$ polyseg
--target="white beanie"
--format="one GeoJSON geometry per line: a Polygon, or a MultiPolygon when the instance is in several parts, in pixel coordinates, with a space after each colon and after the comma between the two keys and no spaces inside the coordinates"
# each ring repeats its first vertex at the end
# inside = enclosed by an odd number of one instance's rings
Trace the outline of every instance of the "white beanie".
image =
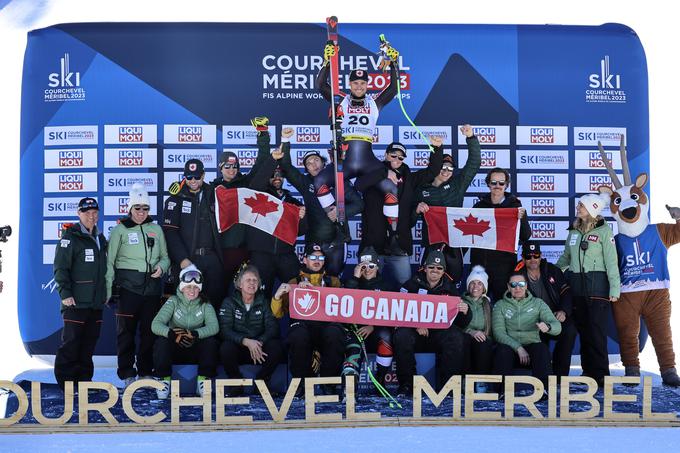
{"type": "Polygon", "coordinates": [[[583,204],[585,208],[591,217],[596,218],[601,212],[605,206],[609,201],[609,197],[605,198],[600,194],[589,193],[584,195],[580,197],[579,202],[583,204]]]}
{"type": "Polygon", "coordinates": [[[150,203],[148,193],[142,184],[138,183],[135,183],[130,190],[129,197],[128,208],[128,212],[131,212],[133,206],[138,205],[143,205],[150,206],[150,203]]]}
{"type": "Polygon", "coordinates": [[[186,267],[187,268],[182,269],[179,275],[179,289],[181,292],[183,288],[189,285],[194,285],[198,287],[200,292],[202,289],[202,283],[198,283],[193,281],[189,283],[184,282],[183,283],[182,278],[186,273],[190,271],[194,271],[198,272],[202,274],[198,268],[193,264],[190,265],[186,267]]]}
{"type": "Polygon", "coordinates": [[[472,281],[479,281],[484,285],[485,294],[488,290],[488,275],[483,267],[479,265],[475,265],[472,269],[467,279],[466,284],[466,289],[472,281]]]}

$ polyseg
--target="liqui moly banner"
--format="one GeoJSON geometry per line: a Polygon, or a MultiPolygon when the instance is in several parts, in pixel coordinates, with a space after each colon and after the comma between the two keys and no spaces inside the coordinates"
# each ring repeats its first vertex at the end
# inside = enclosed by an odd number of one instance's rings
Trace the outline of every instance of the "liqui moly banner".
{"type": "Polygon", "coordinates": [[[515,253],[518,241],[519,229],[518,208],[500,208],[496,209],[486,208],[452,208],[431,206],[424,216],[428,229],[430,244],[446,243],[452,247],[463,247],[489,249],[504,251],[515,253]]]}
{"type": "Polygon", "coordinates": [[[289,304],[291,318],[303,320],[347,323],[364,325],[440,329],[449,328],[458,313],[459,296],[450,296],[361,290],[327,287],[301,287],[297,285],[291,285],[289,304]]]}

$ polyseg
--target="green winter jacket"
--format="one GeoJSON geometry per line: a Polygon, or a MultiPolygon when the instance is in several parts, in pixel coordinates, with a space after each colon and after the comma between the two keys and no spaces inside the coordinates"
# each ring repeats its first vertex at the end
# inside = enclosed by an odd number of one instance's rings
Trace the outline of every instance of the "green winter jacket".
{"type": "Polygon", "coordinates": [[[73,307],[60,306],[62,311],[67,308],[86,309],[102,309],[106,299],[106,264],[107,242],[103,234],[99,233],[95,225],[93,233],[99,239],[99,247],[93,235],[86,232],[79,222],[62,232],[61,241],[57,244],[54,262],[54,276],[61,301],[72,296],[77,304],[73,307]]]}
{"type": "Polygon", "coordinates": [[[572,293],[577,296],[604,298],[620,297],[620,278],[617,253],[612,230],[605,220],[600,218],[595,228],[584,235],[578,229],[570,228],[565,244],[565,250],[555,265],[564,271],[570,285],[572,293]],[[586,251],[582,251],[582,243],[587,245],[586,251]]]}
{"type": "Polygon", "coordinates": [[[152,321],[151,329],[154,334],[163,337],[167,337],[170,329],[177,328],[181,328],[197,332],[200,339],[207,338],[216,335],[219,331],[219,324],[214,309],[210,303],[206,302],[202,302],[200,298],[190,301],[188,301],[182,292],[178,288],[175,296],[169,298],[152,321]]]}
{"type": "Polygon", "coordinates": [[[241,346],[243,338],[255,339],[263,343],[279,336],[279,328],[277,319],[272,314],[268,301],[262,292],[258,292],[249,310],[247,310],[240,290],[235,290],[233,296],[224,299],[218,315],[220,330],[220,336],[223,341],[231,341],[241,346]]]}
{"type": "Polygon", "coordinates": [[[549,335],[559,335],[561,331],[561,324],[556,318],[548,306],[542,299],[536,298],[527,291],[527,296],[519,301],[511,297],[509,292],[506,292],[504,298],[495,304],[492,315],[492,327],[494,339],[499,343],[507,345],[516,351],[520,346],[541,342],[539,330],[535,323],[544,322],[550,326],[549,335]]]}
{"type": "Polygon", "coordinates": [[[471,320],[467,327],[464,329],[466,333],[470,333],[473,331],[483,331],[487,337],[491,335],[492,328],[491,321],[491,306],[490,299],[484,295],[475,301],[469,293],[465,293],[461,300],[469,306],[469,309],[472,314],[471,320]]]}
{"type": "Polygon", "coordinates": [[[164,234],[161,227],[153,222],[150,215],[143,224],[138,225],[128,216],[111,231],[109,245],[106,276],[107,298],[111,296],[114,281],[123,288],[141,295],[161,295],[161,278],[151,278],[150,275],[159,264],[164,274],[169,269],[170,263],[164,234]]]}

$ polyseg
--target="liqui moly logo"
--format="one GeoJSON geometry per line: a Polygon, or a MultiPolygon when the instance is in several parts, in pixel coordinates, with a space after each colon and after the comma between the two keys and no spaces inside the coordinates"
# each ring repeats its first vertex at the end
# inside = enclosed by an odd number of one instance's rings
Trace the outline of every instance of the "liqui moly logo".
{"type": "Polygon", "coordinates": [[[118,150],[118,165],[121,167],[138,167],[143,166],[144,161],[143,156],[143,150],[118,150]]]}
{"type": "Polygon", "coordinates": [[[296,138],[297,142],[306,143],[319,143],[321,135],[320,127],[316,126],[298,126],[296,129],[296,138]]]}
{"type": "Polygon", "coordinates": [[[612,183],[611,178],[607,175],[589,175],[589,192],[597,192],[599,187],[604,186],[608,186],[612,187],[612,183]]]}
{"type": "Polygon", "coordinates": [[[534,221],[530,222],[532,231],[532,239],[556,239],[556,225],[552,222],[537,222],[534,221]]]}
{"type": "Polygon", "coordinates": [[[82,174],[60,174],[58,180],[58,189],[61,191],[82,191],[84,187],[84,179],[82,174]]]}
{"type": "MultiPolygon", "coordinates": [[[[604,162],[602,161],[600,153],[591,151],[588,155],[589,156],[588,161],[588,168],[605,168],[604,162]]],[[[605,152],[606,157],[608,161],[612,162],[613,158],[611,152],[605,152]]]]}
{"type": "Polygon", "coordinates": [[[60,72],[52,73],[47,76],[49,81],[48,86],[52,88],[61,87],[71,88],[72,87],[80,87],[80,72],[72,72],[70,66],[70,54],[66,52],[60,60],[60,72]]]}
{"type": "Polygon", "coordinates": [[[531,175],[530,184],[531,191],[555,191],[555,177],[552,175],[531,175]]]}
{"type": "Polygon", "coordinates": [[[430,151],[417,150],[413,152],[413,163],[415,167],[426,167],[429,163],[430,155],[431,155],[430,151]]]}
{"type": "Polygon", "coordinates": [[[554,128],[538,127],[531,127],[530,130],[530,142],[533,144],[551,144],[555,143],[555,132],[554,128]]]}
{"type": "Polygon", "coordinates": [[[128,205],[129,203],[129,198],[127,197],[117,197],[117,201],[118,211],[119,214],[127,214],[129,211],[128,205]]]}
{"type": "Polygon", "coordinates": [[[67,150],[63,151],[59,151],[58,156],[58,163],[59,167],[82,167],[84,163],[83,156],[83,151],[79,150],[67,150]]]}
{"type": "Polygon", "coordinates": [[[194,143],[203,141],[203,128],[200,126],[178,126],[178,142],[183,143],[194,143]]]}
{"type": "Polygon", "coordinates": [[[257,157],[258,151],[253,149],[241,149],[236,151],[239,160],[239,164],[241,168],[246,167],[246,168],[253,167],[255,163],[257,157]]]}
{"type": "Polygon", "coordinates": [[[481,151],[481,168],[493,168],[497,166],[496,151],[491,151],[487,150],[485,151],[481,151]]]}
{"type": "Polygon", "coordinates": [[[120,126],[118,129],[118,138],[119,142],[124,143],[139,143],[143,142],[143,128],[140,126],[120,126]]]}
{"type": "Polygon", "coordinates": [[[480,143],[485,144],[494,144],[497,142],[496,127],[473,127],[472,129],[474,134],[478,139],[480,143]]]}
{"type": "Polygon", "coordinates": [[[554,199],[531,199],[531,206],[530,213],[533,215],[556,215],[556,204],[554,199]]]}
{"type": "Polygon", "coordinates": [[[612,74],[610,67],[610,58],[607,54],[600,62],[600,69],[599,73],[594,73],[589,75],[589,87],[595,89],[599,88],[604,89],[621,89],[621,76],[618,74],[612,74]]]}

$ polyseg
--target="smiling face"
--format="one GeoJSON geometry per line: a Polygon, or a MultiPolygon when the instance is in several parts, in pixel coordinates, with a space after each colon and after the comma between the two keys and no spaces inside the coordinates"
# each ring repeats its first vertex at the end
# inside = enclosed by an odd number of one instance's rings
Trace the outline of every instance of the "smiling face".
{"type": "Polygon", "coordinates": [[[444,273],[444,267],[436,264],[426,265],[426,276],[427,280],[431,287],[433,287],[437,285],[441,279],[444,273]]]}
{"type": "Polygon", "coordinates": [[[260,284],[259,279],[257,275],[251,272],[245,272],[241,277],[239,283],[241,292],[244,296],[249,297],[254,297],[259,288],[260,284]]]}
{"type": "Polygon", "coordinates": [[[98,209],[90,209],[84,212],[78,210],[78,216],[81,223],[88,231],[92,231],[92,228],[97,224],[98,218],[98,209]]]}
{"type": "Polygon", "coordinates": [[[478,299],[484,294],[485,290],[484,286],[482,282],[478,280],[472,280],[468,286],[468,292],[474,299],[478,299]]]}
{"type": "Polygon", "coordinates": [[[361,98],[365,96],[367,89],[367,82],[363,80],[355,80],[350,82],[350,89],[352,96],[357,98],[361,98]]]}
{"type": "Polygon", "coordinates": [[[138,224],[142,224],[147,219],[149,212],[149,205],[134,205],[130,211],[130,216],[134,223],[138,224]]]}
{"type": "Polygon", "coordinates": [[[199,287],[193,284],[189,284],[185,286],[184,286],[181,291],[184,296],[190,301],[198,298],[200,293],[200,291],[199,287]]]}
{"type": "Polygon", "coordinates": [[[394,170],[398,169],[402,165],[405,158],[404,154],[399,151],[392,151],[385,154],[385,160],[390,163],[390,168],[394,170]]]}
{"type": "Polygon", "coordinates": [[[227,182],[229,182],[233,180],[237,174],[238,173],[238,169],[236,165],[232,164],[224,164],[221,168],[221,172],[223,179],[227,182]]]}
{"type": "Polygon", "coordinates": [[[188,186],[190,191],[193,192],[198,192],[203,184],[204,175],[203,173],[200,177],[200,178],[191,177],[186,177],[186,183],[188,186]]]}
{"type": "Polygon", "coordinates": [[[521,275],[513,275],[510,279],[508,284],[508,288],[511,294],[512,298],[519,300],[525,298],[527,289],[526,286],[526,279],[521,275]]]}
{"type": "Polygon", "coordinates": [[[305,167],[307,171],[310,175],[314,177],[318,175],[324,166],[323,162],[321,158],[317,156],[311,156],[306,159],[305,163],[305,167]]]}
{"type": "Polygon", "coordinates": [[[507,186],[507,182],[505,174],[501,172],[495,172],[491,173],[488,186],[491,193],[493,197],[501,198],[505,191],[507,186]]]}

